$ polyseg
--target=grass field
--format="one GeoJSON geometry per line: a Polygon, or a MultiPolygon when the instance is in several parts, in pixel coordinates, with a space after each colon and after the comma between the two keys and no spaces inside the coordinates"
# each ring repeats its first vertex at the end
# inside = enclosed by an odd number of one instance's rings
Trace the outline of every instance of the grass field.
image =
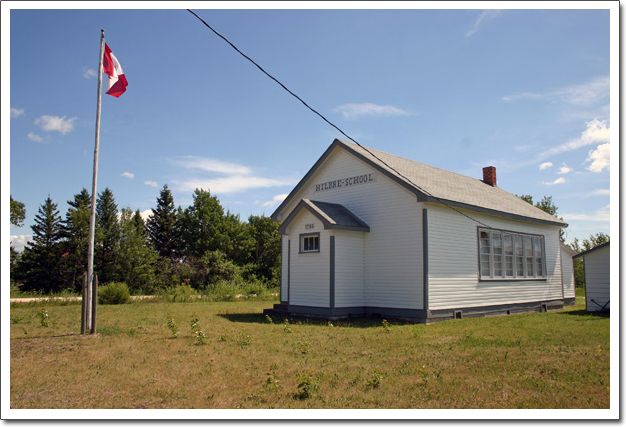
{"type": "Polygon", "coordinates": [[[10,315],[10,408],[428,408],[609,408],[610,374],[609,317],[587,314],[580,303],[563,311],[447,321],[429,325],[414,325],[380,319],[357,319],[333,322],[299,319],[267,318],[261,311],[272,306],[273,301],[250,300],[231,302],[193,302],[181,303],[138,301],[124,305],[98,307],[98,335],[80,335],[80,303],[12,304],[10,315]]]}

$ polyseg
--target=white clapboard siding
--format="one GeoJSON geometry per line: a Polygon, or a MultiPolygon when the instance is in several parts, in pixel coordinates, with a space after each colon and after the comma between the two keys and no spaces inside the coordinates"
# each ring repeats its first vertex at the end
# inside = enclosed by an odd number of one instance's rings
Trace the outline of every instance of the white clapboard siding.
{"type": "Polygon", "coordinates": [[[361,232],[338,230],[332,230],[335,237],[335,307],[360,307],[365,305],[364,293],[365,273],[364,238],[365,233],[361,232]]]}
{"type": "Polygon", "coordinates": [[[330,256],[329,231],[324,231],[322,222],[307,210],[303,208],[289,226],[288,231],[291,242],[289,292],[289,303],[293,305],[299,305],[319,307],[328,307],[330,299],[330,256]],[[299,253],[299,235],[312,232],[320,232],[320,251],[316,253],[299,253]],[[305,229],[305,224],[313,224],[313,229],[305,229]]]}
{"type": "Polygon", "coordinates": [[[289,236],[281,236],[281,271],[280,294],[280,298],[281,302],[289,302],[288,286],[289,274],[289,269],[288,265],[289,259],[288,249],[289,245],[289,236]]]}
{"type": "Polygon", "coordinates": [[[543,301],[562,298],[562,287],[559,236],[559,227],[512,220],[468,211],[463,212],[493,228],[514,232],[544,235],[547,280],[527,281],[479,281],[478,262],[478,223],[441,204],[424,203],[428,210],[428,277],[429,309],[431,310],[543,301]]]}
{"type": "Polygon", "coordinates": [[[561,249],[561,265],[562,269],[563,289],[563,298],[575,298],[575,287],[574,266],[572,256],[572,252],[566,249],[561,249]]]}
{"type": "Polygon", "coordinates": [[[343,149],[337,149],[332,153],[287,206],[283,211],[288,215],[303,198],[318,201],[342,204],[371,227],[371,231],[364,233],[365,255],[365,283],[363,304],[367,306],[423,309],[423,277],[422,214],[421,205],[417,203],[416,196],[343,149]],[[316,185],[321,183],[373,173],[374,181],[356,185],[320,191],[316,191],[316,185]]]}
{"type": "MultiPolygon", "coordinates": [[[[584,255],[585,282],[586,290],[586,306],[588,311],[599,311],[610,299],[610,246],[609,245],[584,255]],[[590,300],[594,299],[595,303],[590,300]]],[[[610,303],[605,307],[610,309],[610,303]]]]}

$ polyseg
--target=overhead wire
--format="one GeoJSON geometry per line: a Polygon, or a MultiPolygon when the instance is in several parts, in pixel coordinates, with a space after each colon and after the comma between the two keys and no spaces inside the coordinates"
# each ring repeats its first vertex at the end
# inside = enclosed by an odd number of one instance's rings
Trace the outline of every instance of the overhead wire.
{"type": "Polygon", "coordinates": [[[229,40],[217,31],[191,9],[186,9],[204,24],[209,29],[215,34],[231,46],[234,50],[258,68],[264,74],[279,85],[286,91],[304,105],[308,109],[314,113],[344,136],[369,154],[409,183],[428,196],[451,209],[461,215],[473,221],[486,228],[493,229],[490,226],[474,218],[450,205],[444,200],[432,194],[421,187],[382,159],[370,150],[348,135],[344,131],[324,117],[323,115],[309,105],[297,95],[290,90],[281,82],[266,71],[258,64],[239,49],[229,40]]]}

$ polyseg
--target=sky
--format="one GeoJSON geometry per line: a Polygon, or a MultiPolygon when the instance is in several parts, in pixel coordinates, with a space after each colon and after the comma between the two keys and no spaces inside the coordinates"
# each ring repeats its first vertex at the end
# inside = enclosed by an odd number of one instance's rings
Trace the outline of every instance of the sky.
{"type": "MultiPolygon", "coordinates": [[[[565,237],[568,243],[600,232],[611,234],[611,216],[617,236],[618,164],[610,165],[610,158],[618,159],[618,97],[609,95],[618,91],[617,2],[577,3],[578,9],[562,9],[572,3],[487,3],[488,10],[473,2],[470,9],[444,9],[446,4],[391,2],[367,4],[372,9],[352,9],[360,4],[313,3],[261,3],[271,9],[247,9],[247,3],[199,3],[192,8],[200,17],[315,110],[362,145],[482,180],[482,167],[496,166],[498,186],[516,195],[531,195],[535,201],[549,195],[568,226],[565,237]]],[[[77,3],[36,3],[2,2],[2,195],[3,239],[6,231],[9,195],[27,207],[24,227],[10,227],[11,245],[20,250],[31,235],[36,213],[49,195],[64,218],[70,200],[84,188],[92,190],[100,33],[104,28],[106,42],[120,62],[129,84],[126,92],[118,98],[102,94],[97,192],[110,188],[118,207],[149,214],[165,184],[172,192],[176,206],[189,207],[196,187],[211,191],[228,210],[246,220],[251,215],[270,215],[336,138],[347,139],[297,100],[176,2],[163,9],[139,9],[144,3],[89,3],[98,9],[74,9],[77,3]]]]}

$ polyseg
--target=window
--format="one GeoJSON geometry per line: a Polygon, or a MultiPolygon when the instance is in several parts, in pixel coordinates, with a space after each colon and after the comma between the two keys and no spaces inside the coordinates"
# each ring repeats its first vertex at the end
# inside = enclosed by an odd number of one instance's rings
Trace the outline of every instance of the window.
{"type": "Polygon", "coordinates": [[[544,237],[498,230],[479,229],[479,266],[481,279],[534,279],[546,277],[544,251],[544,237]]]}
{"type": "Polygon", "coordinates": [[[300,253],[320,252],[319,239],[319,233],[313,233],[311,234],[304,234],[300,235],[300,253]]]}

